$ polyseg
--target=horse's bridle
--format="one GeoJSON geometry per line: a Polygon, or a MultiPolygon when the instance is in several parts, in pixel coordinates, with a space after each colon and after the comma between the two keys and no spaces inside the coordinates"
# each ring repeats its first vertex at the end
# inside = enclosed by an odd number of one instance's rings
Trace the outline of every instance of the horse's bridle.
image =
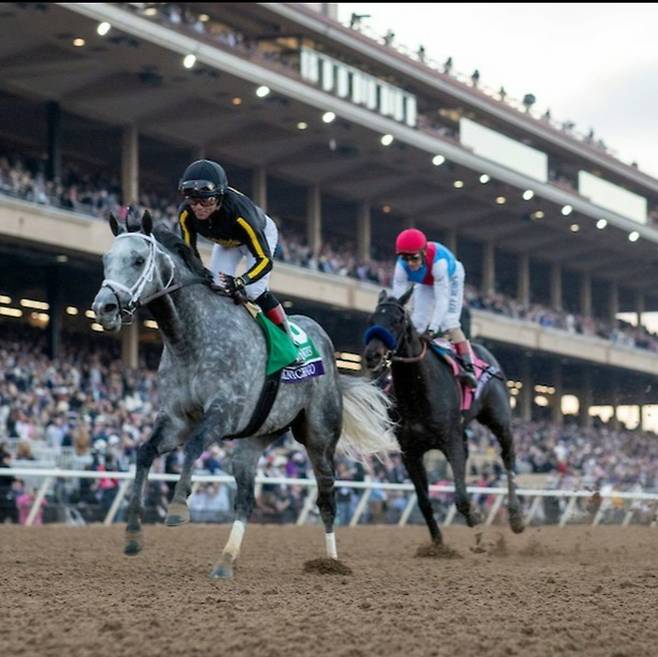
{"type": "MultiPolygon", "coordinates": [[[[374,337],[379,337],[389,349],[385,354],[381,365],[376,371],[388,366],[392,362],[396,362],[411,363],[418,362],[424,358],[427,352],[427,341],[421,339],[422,345],[422,349],[420,355],[409,357],[398,356],[398,352],[403,343],[400,337],[396,339],[390,331],[381,325],[374,325],[367,330],[364,337],[366,345],[374,337]]],[[[403,310],[403,323],[400,335],[401,337],[406,333],[410,320],[406,311],[403,310]]],[[[399,309],[401,305],[391,301],[379,303],[376,310],[383,306],[392,306],[399,309]]]]}
{"type": "Polygon", "coordinates": [[[131,232],[117,235],[117,239],[125,237],[138,237],[145,240],[148,244],[149,250],[144,268],[136,282],[130,287],[111,279],[104,279],[100,288],[107,287],[114,295],[116,300],[123,325],[130,325],[134,319],[134,314],[138,308],[145,306],[156,299],[169,294],[188,285],[207,282],[201,276],[181,283],[172,284],[175,276],[175,264],[171,256],[160,247],[153,234],[147,235],[143,233],[131,232]],[[170,268],[169,280],[161,290],[143,299],[141,297],[143,291],[146,284],[153,281],[156,265],[156,257],[158,253],[164,256],[168,261],[170,268]],[[130,297],[127,305],[123,305],[117,290],[127,293],[130,297]]]}

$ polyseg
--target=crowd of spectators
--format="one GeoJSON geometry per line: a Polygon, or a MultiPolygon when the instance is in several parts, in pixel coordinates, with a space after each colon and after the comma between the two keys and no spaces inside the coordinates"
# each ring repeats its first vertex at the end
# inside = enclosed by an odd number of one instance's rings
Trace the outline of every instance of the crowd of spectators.
{"type": "MultiPolygon", "coordinates": [[[[142,362],[139,370],[127,370],[121,364],[115,343],[103,336],[66,338],[61,357],[53,361],[44,355],[44,339],[39,329],[15,328],[0,323],[0,458],[3,466],[55,467],[104,471],[127,471],[134,462],[137,446],[150,436],[157,404],[157,374],[142,362]]],[[[589,430],[571,424],[563,428],[544,422],[515,421],[515,430],[518,473],[548,475],[548,487],[598,490],[604,487],[651,491],[658,490],[658,438],[652,433],[613,429],[601,423],[589,430]]],[[[49,519],[62,519],[61,512],[89,520],[102,520],[113,502],[120,483],[109,476],[94,480],[59,480],[38,519],[51,508],[49,519]]],[[[264,484],[257,493],[256,521],[293,522],[304,504],[307,488],[264,484]]],[[[258,468],[265,477],[305,478],[312,472],[305,453],[290,435],[286,435],[263,454],[258,468]]],[[[469,436],[472,483],[494,486],[505,483],[494,438],[485,430],[476,426],[469,436]]],[[[208,484],[195,487],[189,503],[194,520],[217,521],[231,518],[233,488],[229,485],[208,484]]],[[[340,480],[365,480],[399,483],[409,481],[398,454],[391,455],[384,463],[376,460],[365,466],[338,455],[337,475],[340,480]]],[[[0,477],[0,517],[25,520],[40,479],[27,476],[23,482],[0,477]]],[[[401,492],[374,490],[364,520],[368,521],[395,521],[402,513],[408,497],[401,492]]],[[[231,474],[231,442],[209,448],[200,458],[196,467],[211,474],[231,474]]],[[[154,521],[162,520],[174,488],[171,484],[151,483],[147,497],[147,517],[154,521]]],[[[345,486],[337,486],[338,519],[341,524],[348,523],[357,505],[359,493],[345,486]]],[[[155,461],[154,472],[180,472],[181,452],[174,452],[155,461]]],[[[432,483],[448,483],[448,470],[444,459],[433,459],[429,465],[432,483]]],[[[437,504],[449,507],[450,497],[437,494],[437,504]]]]}
{"type": "MultiPolygon", "coordinates": [[[[45,175],[43,161],[5,155],[0,157],[0,193],[38,204],[61,208],[98,217],[106,217],[108,213],[119,209],[120,187],[117,179],[99,174],[82,173],[75,165],[67,165],[61,180],[48,180],[45,175]]],[[[603,338],[621,346],[658,351],[658,338],[642,326],[635,327],[618,319],[614,325],[599,319],[583,317],[563,310],[556,310],[540,304],[523,305],[512,297],[498,293],[482,295],[473,286],[466,286],[465,303],[470,307],[578,334],[603,338]]],[[[319,252],[315,254],[295,224],[274,218],[280,227],[279,242],[275,258],[287,263],[323,273],[344,276],[390,288],[392,280],[393,259],[358,259],[354,242],[334,239],[325,239],[319,252]]],[[[155,221],[165,221],[172,229],[176,222],[177,200],[170,195],[146,192],[140,197],[140,206],[150,209],[155,221]]]]}

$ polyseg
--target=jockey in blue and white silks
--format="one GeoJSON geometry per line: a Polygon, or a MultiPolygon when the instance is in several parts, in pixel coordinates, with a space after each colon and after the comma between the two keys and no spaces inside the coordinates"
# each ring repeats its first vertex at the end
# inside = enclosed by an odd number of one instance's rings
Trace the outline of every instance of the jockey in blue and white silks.
{"type": "Polygon", "coordinates": [[[410,283],[417,283],[413,296],[414,304],[411,320],[417,330],[431,340],[439,333],[446,333],[462,360],[465,371],[463,380],[470,387],[475,387],[477,383],[473,366],[472,349],[461,328],[460,319],[463,304],[465,272],[462,264],[448,248],[438,242],[428,242],[424,233],[417,229],[407,229],[398,235],[396,242],[397,259],[393,281],[393,295],[400,298],[410,283]]]}

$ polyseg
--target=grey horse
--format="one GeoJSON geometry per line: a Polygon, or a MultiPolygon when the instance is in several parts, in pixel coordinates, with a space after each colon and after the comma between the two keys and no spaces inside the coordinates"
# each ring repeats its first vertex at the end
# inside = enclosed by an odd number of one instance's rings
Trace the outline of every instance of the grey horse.
{"type": "MultiPolygon", "coordinates": [[[[186,498],[190,495],[193,464],[208,445],[246,430],[256,409],[265,379],[266,342],[261,329],[247,311],[213,289],[211,274],[175,234],[159,226],[153,230],[151,217],[147,211],[131,225],[110,218],[110,226],[115,237],[110,251],[103,256],[105,278],[92,306],[103,330],[115,332],[131,320],[138,306],[147,305],[158,324],[164,347],[158,372],[159,410],[151,437],[138,448],[135,482],[128,508],[125,554],[135,555],[144,547],[141,523],[143,489],[154,458],[184,445],[184,463],[165,522],[172,527],[190,521],[186,498]]],[[[254,483],[257,461],[264,448],[290,428],[296,440],[305,446],[317,481],[318,493],[317,502],[325,529],[325,545],[328,558],[337,559],[335,536],[334,453],[340,438],[346,452],[356,454],[379,453],[398,449],[388,414],[388,400],[373,384],[361,378],[338,375],[332,342],[322,328],[308,317],[294,316],[293,320],[311,337],[321,355],[326,374],[291,384],[281,383],[270,411],[259,429],[238,441],[232,464],[237,486],[234,523],[222,554],[210,573],[210,577],[231,577],[254,501],[254,483]]]]}

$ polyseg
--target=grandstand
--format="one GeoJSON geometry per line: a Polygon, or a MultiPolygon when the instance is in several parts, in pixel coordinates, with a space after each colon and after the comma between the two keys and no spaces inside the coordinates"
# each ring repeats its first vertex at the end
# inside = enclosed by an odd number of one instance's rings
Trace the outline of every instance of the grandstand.
{"type": "MultiPolygon", "coordinates": [[[[562,424],[568,415],[588,432],[596,418],[614,432],[635,428],[656,431],[658,340],[641,324],[644,314],[657,310],[658,181],[551,123],[520,110],[419,59],[400,52],[304,4],[283,3],[209,3],[16,3],[4,7],[0,48],[0,321],[4,332],[28,324],[42,332],[50,358],[63,357],[71,338],[95,341],[100,351],[118,349],[116,339],[101,335],[89,307],[102,279],[100,255],[110,247],[111,235],[101,218],[120,203],[138,202],[153,209],[158,220],[171,222],[175,215],[177,178],[192,157],[214,157],[225,165],[232,185],[251,195],[278,222],[282,238],[272,286],[290,313],[310,314],[326,327],[336,346],[339,366],[349,372],[360,368],[361,336],[380,289],[391,281],[393,237],[404,227],[416,226],[453,249],[465,264],[474,335],[494,350],[507,372],[519,422],[562,424]],[[633,314],[633,324],[620,320],[620,313],[633,314]]],[[[120,338],[123,364],[134,369],[144,354],[157,360],[158,334],[146,313],[120,338]]]]}

